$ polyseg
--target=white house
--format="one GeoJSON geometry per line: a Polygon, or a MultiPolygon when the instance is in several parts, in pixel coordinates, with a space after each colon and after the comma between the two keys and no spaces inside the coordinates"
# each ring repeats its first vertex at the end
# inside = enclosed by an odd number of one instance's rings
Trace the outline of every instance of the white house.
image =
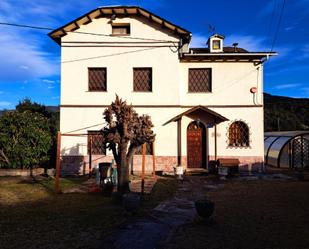
{"type": "MultiPolygon", "coordinates": [[[[109,6],[95,9],[50,33],[50,37],[61,46],[61,102],[60,129],[63,134],[73,134],[77,136],[63,136],[61,141],[62,169],[78,172],[88,168],[89,158],[89,134],[92,134],[91,159],[92,165],[112,159],[112,154],[101,146],[101,135],[95,135],[104,126],[102,112],[115,98],[116,94],[131,103],[139,114],[149,114],[155,126],[156,139],[155,144],[155,157],[157,170],[171,171],[174,165],[182,165],[186,168],[206,168],[210,160],[221,158],[238,158],[245,169],[256,169],[262,165],[264,160],[263,133],[263,62],[276,53],[262,52],[250,52],[241,48],[224,46],[224,36],[213,34],[203,48],[189,48],[191,37],[190,32],[142,8],[134,6],[109,6]]],[[[133,162],[133,170],[140,170],[140,155],[135,155],[133,162]]],[[[152,157],[147,156],[147,169],[151,171],[152,157]]]]}

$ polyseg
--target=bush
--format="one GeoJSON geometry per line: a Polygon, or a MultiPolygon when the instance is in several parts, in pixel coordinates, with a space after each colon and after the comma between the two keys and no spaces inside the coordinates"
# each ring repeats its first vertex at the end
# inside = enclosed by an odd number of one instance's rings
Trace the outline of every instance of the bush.
{"type": "Polygon", "coordinates": [[[48,153],[52,145],[52,136],[50,132],[49,120],[40,114],[27,111],[22,112],[12,111],[7,111],[0,118],[0,168],[28,168],[36,166],[49,160],[48,153]]]}

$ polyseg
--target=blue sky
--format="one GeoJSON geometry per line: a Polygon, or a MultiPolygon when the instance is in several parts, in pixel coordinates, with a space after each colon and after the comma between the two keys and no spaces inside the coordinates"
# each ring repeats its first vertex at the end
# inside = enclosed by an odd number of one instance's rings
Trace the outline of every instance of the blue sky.
{"type": "MultiPolygon", "coordinates": [[[[216,32],[226,36],[225,45],[230,45],[235,42],[239,42],[239,46],[252,51],[269,51],[274,37],[283,0],[258,0],[246,1],[240,0],[224,1],[193,0],[189,1],[169,0],[104,1],[92,0],[83,1],[69,0],[58,1],[50,0],[0,0],[0,22],[8,22],[56,28],[99,6],[110,5],[139,5],[172,22],[189,30],[193,33],[192,47],[204,47],[209,35],[208,30],[209,24],[216,28],[216,32]]],[[[0,109],[11,109],[23,98],[28,97],[35,101],[48,105],[58,105],[60,92],[60,47],[47,36],[47,31],[15,28],[0,25],[0,109]]],[[[309,22],[309,0],[287,0],[274,49],[280,55],[264,64],[264,91],[272,94],[305,98],[309,98],[309,30],[307,26],[309,22]]]]}

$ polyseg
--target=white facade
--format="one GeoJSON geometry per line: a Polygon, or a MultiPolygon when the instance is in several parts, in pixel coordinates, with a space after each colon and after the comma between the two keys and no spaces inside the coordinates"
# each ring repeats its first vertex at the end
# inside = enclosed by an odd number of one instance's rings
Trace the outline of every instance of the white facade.
{"type": "MultiPolygon", "coordinates": [[[[92,14],[88,15],[92,21],[79,27],[76,31],[69,32],[60,38],[61,52],[61,100],[60,131],[64,134],[85,134],[90,130],[100,130],[103,126],[103,111],[115,98],[116,94],[131,103],[139,114],[149,114],[154,124],[154,132],[156,133],[155,150],[158,170],[171,170],[177,163],[177,157],[181,156],[181,164],[187,168],[187,127],[193,120],[199,120],[206,126],[206,144],[203,148],[206,157],[205,168],[209,160],[221,158],[239,158],[243,166],[251,167],[263,164],[263,78],[263,68],[261,59],[267,55],[259,53],[233,54],[223,52],[214,56],[210,53],[191,54],[193,53],[182,54],[177,48],[183,37],[168,28],[148,19],[143,16],[131,14],[124,16],[118,14],[113,22],[108,15],[95,19],[92,14]],[[188,71],[193,68],[211,68],[211,92],[196,93],[188,92],[188,71]],[[234,121],[242,121],[249,127],[249,146],[241,147],[229,147],[228,133],[230,124],[234,121]],[[216,132],[217,144],[215,150],[215,125],[202,113],[197,112],[189,115],[184,115],[181,120],[181,137],[178,131],[178,122],[167,122],[176,116],[196,106],[204,106],[229,120],[217,123],[216,132]],[[133,68],[145,67],[152,68],[152,92],[133,92],[133,68]],[[106,67],[107,79],[107,92],[88,91],[88,69],[94,67],[106,67]],[[112,36],[112,23],[130,24],[130,36],[112,36]],[[257,87],[257,94],[249,92],[252,87],[257,87]]],[[[62,158],[69,157],[68,163],[76,164],[74,158],[78,158],[75,169],[81,171],[82,167],[88,164],[87,141],[87,136],[62,136],[62,158]]],[[[111,153],[107,152],[106,156],[95,156],[93,164],[106,160],[111,160],[111,153]]],[[[136,157],[134,168],[139,169],[139,161],[136,157]]],[[[126,7],[117,7],[116,12],[120,10],[126,7]]]]}

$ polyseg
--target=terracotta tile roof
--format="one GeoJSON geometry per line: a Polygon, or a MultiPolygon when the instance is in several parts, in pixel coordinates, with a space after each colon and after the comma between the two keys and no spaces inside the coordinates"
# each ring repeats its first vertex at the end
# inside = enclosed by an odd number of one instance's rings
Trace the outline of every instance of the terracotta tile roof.
{"type": "MultiPolygon", "coordinates": [[[[246,53],[250,52],[242,48],[236,47],[237,48],[231,47],[224,47],[223,50],[224,53],[246,53]]],[[[192,53],[197,54],[199,54],[210,53],[210,52],[209,48],[204,47],[206,48],[190,48],[190,53],[192,50],[192,53]]]]}

